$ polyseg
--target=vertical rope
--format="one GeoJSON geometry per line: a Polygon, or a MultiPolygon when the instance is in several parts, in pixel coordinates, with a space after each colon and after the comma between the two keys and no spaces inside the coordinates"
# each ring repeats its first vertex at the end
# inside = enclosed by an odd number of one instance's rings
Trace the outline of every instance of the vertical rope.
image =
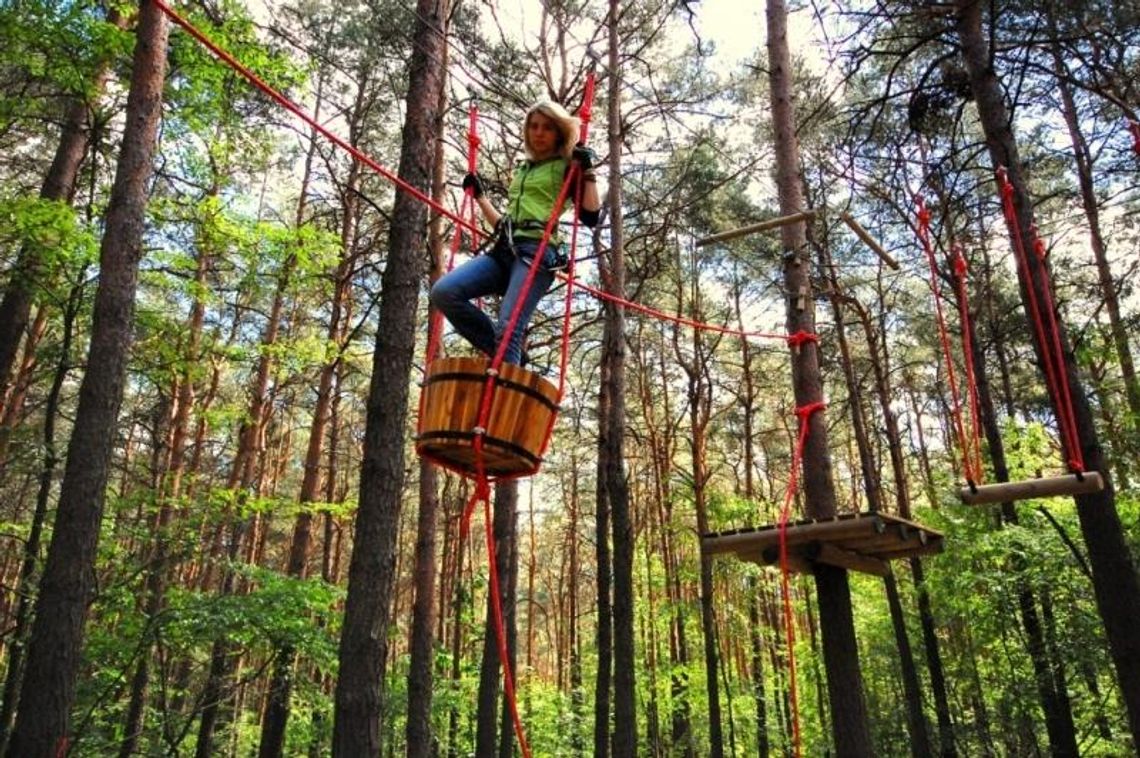
{"type": "Polygon", "coordinates": [[[1041,268],[1042,289],[1047,301],[1049,318],[1052,334],[1047,334],[1042,314],[1042,305],[1038,298],[1022,237],[1014,200],[1015,189],[1009,179],[1007,169],[1000,165],[996,171],[1000,191],[1004,216],[1014,243],[1015,258],[1026,284],[1033,328],[1040,344],[1047,388],[1054,399],[1058,414],[1057,420],[1063,444],[1066,448],[1069,468],[1080,475],[1084,470],[1083,456],[1079,443],[1059,335],[1054,311],[1050,280],[1045,263],[1044,245],[1036,235],[1035,228],[1030,230],[1034,240],[1034,246],[1041,268]]]}
{"type": "Polygon", "coordinates": [[[943,357],[946,368],[952,403],[951,411],[952,421],[962,454],[964,475],[968,483],[972,486],[980,483],[981,470],[974,467],[974,462],[969,452],[970,448],[967,438],[962,415],[960,396],[942,304],[942,294],[939,282],[938,268],[929,232],[931,215],[922,197],[918,195],[917,200],[918,235],[927,258],[930,275],[930,285],[933,295],[938,330],[943,357]]]}
{"type": "Polygon", "coordinates": [[[968,455],[972,456],[974,470],[980,477],[983,470],[980,447],[980,407],[973,350],[972,330],[969,310],[967,282],[968,264],[961,245],[956,242],[952,245],[952,265],[957,282],[959,315],[961,327],[966,379],[969,400],[970,422],[969,451],[963,451],[964,457],[968,455]]]}
{"type": "Polygon", "coordinates": [[[795,413],[799,420],[799,431],[789,474],[789,479],[778,526],[781,575],[781,591],[786,641],[788,652],[789,684],[789,700],[792,718],[794,755],[799,758],[802,750],[796,676],[795,643],[795,624],[791,598],[789,577],[791,572],[787,541],[787,525],[798,487],[798,476],[810,427],[810,419],[813,414],[826,408],[825,402],[816,402],[795,409],[795,413]]]}
{"type": "MultiPolygon", "coordinates": [[[[1057,321],[1055,305],[1050,284],[1047,278],[1044,290],[1044,304],[1048,319],[1049,331],[1052,337],[1051,350],[1057,365],[1056,373],[1059,380],[1058,397],[1061,414],[1066,421],[1061,426],[1061,432],[1065,437],[1070,459],[1069,466],[1077,471],[1084,471],[1083,456],[1077,431],[1075,413],[1073,408],[1071,390],[1063,357],[1063,349],[1060,338],[1060,329],[1057,321]]],[[[1037,227],[1034,223],[1030,228],[1034,252],[1039,262],[1040,270],[1044,273],[1048,271],[1046,261],[1048,253],[1045,243],[1038,235],[1037,227]]]]}
{"type": "MultiPolygon", "coordinates": [[[[482,495],[485,507],[486,535],[490,569],[490,591],[506,700],[524,758],[530,758],[530,750],[519,714],[502,610],[489,499],[489,481],[485,468],[484,439],[489,421],[496,382],[508,345],[520,318],[523,305],[543,260],[551,237],[557,225],[571,187],[578,187],[581,197],[580,167],[577,162],[572,162],[567,172],[537,249],[487,372],[481,399],[473,446],[477,486],[477,495],[482,495]]],[[[569,329],[569,306],[568,302],[563,327],[562,363],[560,373],[559,400],[563,391],[569,329]]],[[[580,111],[584,125],[588,124],[594,88],[594,76],[592,70],[587,78],[584,102],[580,111]]],[[[554,413],[543,437],[543,450],[548,443],[552,430],[554,413]]],[[[475,504],[474,496],[465,509],[464,522],[468,523],[475,504]]],[[[582,131],[583,138],[589,126],[584,126],[582,131]]],[[[577,214],[575,214],[575,233],[577,229],[577,214]]],[[[569,285],[567,291],[568,299],[572,289],[569,285]]]]}

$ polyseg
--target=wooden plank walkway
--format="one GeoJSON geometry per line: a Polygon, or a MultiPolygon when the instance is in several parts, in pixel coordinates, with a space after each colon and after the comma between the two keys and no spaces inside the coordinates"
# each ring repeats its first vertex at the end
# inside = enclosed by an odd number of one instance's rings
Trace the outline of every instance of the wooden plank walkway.
{"type": "MultiPolygon", "coordinates": [[[[884,513],[863,512],[842,514],[827,520],[804,520],[787,523],[788,566],[794,571],[810,574],[816,562],[881,576],[889,572],[887,561],[942,552],[944,534],[912,521],[884,513]]],[[[779,525],[768,526],[707,534],[701,537],[702,551],[707,555],[734,554],[740,559],[764,565],[779,564],[779,525]]]]}

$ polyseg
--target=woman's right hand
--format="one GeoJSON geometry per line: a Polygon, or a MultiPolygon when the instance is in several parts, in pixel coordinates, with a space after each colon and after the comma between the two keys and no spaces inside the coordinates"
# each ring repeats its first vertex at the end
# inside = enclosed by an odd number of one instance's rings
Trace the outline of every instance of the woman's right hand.
{"type": "Polygon", "coordinates": [[[482,198],[484,191],[483,180],[476,173],[467,173],[462,181],[462,188],[466,191],[470,190],[472,196],[476,199],[482,198]]]}

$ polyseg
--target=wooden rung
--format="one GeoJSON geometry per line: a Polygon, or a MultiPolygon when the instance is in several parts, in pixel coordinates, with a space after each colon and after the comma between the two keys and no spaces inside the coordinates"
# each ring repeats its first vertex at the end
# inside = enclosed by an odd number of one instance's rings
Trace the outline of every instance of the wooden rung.
{"type": "Polygon", "coordinates": [[[843,212],[840,217],[851,229],[861,241],[865,244],[887,265],[894,270],[899,270],[899,265],[897,262],[867,230],[859,224],[851,214],[847,212],[843,212]]]}
{"type": "Polygon", "coordinates": [[[810,209],[786,216],[778,217],[761,222],[716,234],[697,240],[695,246],[700,247],[719,242],[726,241],[757,232],[765,231],[798,222],[813,219],[816,213],[815,209],[810,209]]]}
{"type": "Polygon", "coordinates": [[[1085,472],[1079,477],[1075,474],[1026,480],[1017,482],[997,483],[972,487],[967,486],[960,489],[958,494],[963,503],[973,505],[1018,501],[1027,499],[1057,496],[1076,495],[1100,491],[1104,488],[1104,480],[1097,471],[1085,472]]]}
{"type": "Polygon", "coordinates": [[[806,550],[806,556],[813,561],[845,569],[882,577],[886,576],[889,572],[889,567],[885,562],[875,557],[864,555],[837,547],[828,543],[814,543],[806,550]]]}

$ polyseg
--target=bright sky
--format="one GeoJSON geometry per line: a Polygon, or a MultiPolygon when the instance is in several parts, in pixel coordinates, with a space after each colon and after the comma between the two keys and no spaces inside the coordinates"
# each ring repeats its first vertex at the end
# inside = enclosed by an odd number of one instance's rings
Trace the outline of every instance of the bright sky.
{"type": "MultiPolygon", "coordinates": [[[[699,31],[704,41],[715,43],[718,57],[727,67],[748,58],[765,45],[765,0],[700,0],[689,5],[694,14],[693,26],[699,31]]],[[[509,18],[522,34],[530,33],[538,25],[543,5],[542,0],[498,0],[496,6],[505,26],[509,18]]],[[[801,11],[789,14],[789,32],[795,48],[797,41],[811,38],[814,21],[810,13],[801,11]]],[[[682,22],[677,26],[691,39],[691,33],[682,22]]],[[[683,19],[683,11],[675,10],[678,19],[683,19]]]]}

